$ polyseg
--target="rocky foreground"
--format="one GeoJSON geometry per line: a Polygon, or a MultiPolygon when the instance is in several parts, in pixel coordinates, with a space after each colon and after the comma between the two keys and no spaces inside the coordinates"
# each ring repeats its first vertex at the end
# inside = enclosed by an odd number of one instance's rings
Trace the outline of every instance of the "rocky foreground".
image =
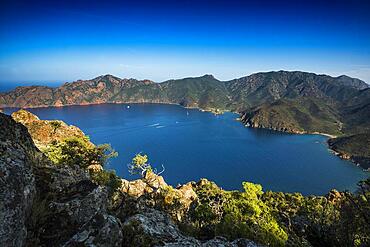
{"type": "MultiPolygon", "coordinates": [[[[0,199],[1,203],[0,212],[0,240],[1,246],[251,246],[258,246],[250,240],[242,239],[229,242],[224,238],[217,238],[202,242],[192,237],[185,236],[167,213],[148,206],[145,201],[138,199],[145,194],[167,186],[162,177],[154,176],[149,185],[142,180],[130,181],[122,180],[122,186],[112,201],[107,187],[98,185],[91,180],[88,170],[83,169],[78,166],[55,166],[36,146],[25,126],[17,122],[9,116],[0,113],[0,199]]],[[[81,135],[82,131],[59,121],[57,132],[49,129],[51,122],[44,122],[28,112],[21,111],[13,115],[16,120],[28,125],[38,147],[44,147],[52,139],[71,134],[81,135]],[[49,135],[34,135],[41,130],[46,131],[49,135]]],[[[196,198],[196,194],[192,189],[192,185],[188,184],[176,189],[186,210],[196,198]]],[[[182,217],[180,211],[178,217],[182,217]]]]}

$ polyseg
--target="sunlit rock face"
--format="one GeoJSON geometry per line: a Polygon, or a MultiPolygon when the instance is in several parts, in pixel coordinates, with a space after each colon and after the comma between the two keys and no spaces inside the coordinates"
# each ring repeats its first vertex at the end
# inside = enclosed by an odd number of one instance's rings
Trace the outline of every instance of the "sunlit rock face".
{"type": "MultiPolygon", "coordinates": [[[[77,127],[72,125],[68,125],[62,121],[58,120],[41,120],[35,115],[23,109],[15,112],[11,115],[14,120],[26,126],[31,136],[37,147],[41,149],[47,146],[54,141],[61,141],[67,138],[75,137],[80,138],[86,138],[85,134],[77,127]]],[[[89,144],[93,145],[92,143],[89,144]]]]}
{"type": "Polygon", "coordinates": [[[115,97],[118,95],[122,95],[122,90],[127,90],[134,87],[154,84],[154,82],[147,80],[123,79],[109,75],[103,75],[90,80],[79,80],[72,83],[66,83],[57,88],[42,86],[17,87],[16,89],[9,93],[0,94],[0,106],[15,107],[35,107],[54,106],[77,105],[96,104],[119,101],[122,97],[115,97]]]}
{"type": "MultiPolygon", "coordinates": [[[[0,234],[1,244],[8,246],[42,245],[49,246],[73,246],[74,241],[78,240],[80,244],[89,243],[98,246],[119,246],[122,241],[122,233],[119,220],[107,213],[108,195],[106,188],[98,186],[91,181],[87,172],[78,167],[56,167],[36,148],[26,127],[4,114],[0,114],[0,177],[0,199],[1,203],[0,212],[0,234]],[[81,237],[81,231],[87,238],[81,237]]],[[[27,120],[38,121],[37,117],[23,113],[27,120]]]]}

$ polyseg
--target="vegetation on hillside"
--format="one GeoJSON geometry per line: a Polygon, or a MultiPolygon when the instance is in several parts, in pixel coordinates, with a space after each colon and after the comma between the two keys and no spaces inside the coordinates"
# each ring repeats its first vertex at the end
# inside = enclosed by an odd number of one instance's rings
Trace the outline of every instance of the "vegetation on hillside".
{"type": "Polygon", "coordinates": [[[334,109],[322,101],[320,100],[308,98],[302,98],[294,100],[279,100],[273,103],[263,105],[247,111],[242,116],[242,121],[246,124],[255,127],[267,128],[294,133],[302,133],[306,132],[310,133],[317,132],[338,135],[342,134],[341,129],[342,124],[338,114],[334,109]]]}
{"type": "MultiPolygon", "coordinates": [[[[184,203],[184,199],[180,192],[180,188],[175,189],[167,185],[150,193],[142,195],[138,200],[146,200],[148,205],[166,212],[175,220],[185,234],[204,240],[208,240],[221,235],[231,241],[240,238],[246,238],[268,246],[368,246],[370,242],[370,179],[359,183],[359,188],[356,193],[331,191],[326,196],[304,196],[300,193],[264,192],[261,185],[248,182],[243,182],[243,191],[227,191],[222,189],[213,182],[203,179],[196,183],[189,183],[196,196],[190,205],[184,203]]],[[[140,154],[133,159],[133,164],[147,164],[149,157],[140,154]]]]}
{"type": "Polygon", "coordinates": [[[198,196],[199,200],[194,209],[190,213],[190,219],[195,228],[196,235],[200,238],[208,238],[216,236],[224,236],[231,240],[239,238],[246,238],[251,239],[263,244],[277,246],[283,246],[286,242],[288,238],[288,234],[284,230],[278,223],[272,214],[271,210],[260,198],[263,193],[260,185],[247,182],[243,183],[244,192],[234,191],[225,191],[219,188],[213,183],[207,181],[199,185],[195,191],[198,196]]]}
{"type": "Polygon", "coordinates": [[[110,188],[112,192],[119,188],[121,183],[120,178],[112,171],[104,170],[103,168],[109,159],[118,156],[117,152],[113,150],[109,144],[104,144],[96,146],[91,144],[87,137],[82,138],[74,137],[64,139],[63,141],[55,141],[42,150],[47,157],[57,166],[78,166],[89,171],[93,181],[100,185],[104,185],[110,188]],[[97,167],[101,167],[102,168],[94,169],[97,167]]]}
{"type": "Polygon", "coordinates": [[[203,179],[194,186],[198,199],[188,211],[186,219],[179,223],[184,231],[191,235],[201,239],[210,239],[216,236],[223,236],[230,240],[241,238],[247,238],[259,243],[271,246],[370,246],[370,180],[359,182],[359,191],[355,193],[332,191],[327,196],[303,196],[299,193],[263,192],[261,185],[245,182],[243,183],[244,191],[227,191],[223,190],[213,183],[203,179]]]}
{"type": "Polygon", "coordinates": [[[328,142],[330,147],[342,157],[348,159],[350,159],[357,163],[361,163],[365,169],[370,169],[370,133],[362,133],[359,134],[348,136],[331,139],[330,138],[328,142]]]}

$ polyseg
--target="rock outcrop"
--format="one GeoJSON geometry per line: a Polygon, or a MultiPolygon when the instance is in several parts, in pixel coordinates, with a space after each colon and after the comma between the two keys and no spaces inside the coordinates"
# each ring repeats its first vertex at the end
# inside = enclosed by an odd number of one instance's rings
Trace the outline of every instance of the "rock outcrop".
{"type": "MultiPolygon", "coordinates": [[[[35,115],[28,111],[21,109],[11,115],[14,120],[26,126],[33,140],[38,148],[41,149],[47,146],[52,142],[65,140],[64,139],[73,137],[84,138],[86,137],[84,133],[77,127],[72,125],[68,125],[64,122],[59,120],[41,120],[35,115]]],[[[93,145],[90,141],[89,144],[93,145]]]]}
{"type": "Polygon", "coordinates": [[[15,121],[10,117],[0,113],[0,177],[1,202],[0,213],[1,220],[0,229],[0,240],[1,246],[21,246],[30,245],[53,246],[74,246],[74,242],[94,244],[96,246],[121,246],[122,238],[121,222],[107,212],[108,196],[106,188],[98,186],[91,181],[87,172],[77,167],[56,167],[36,148],[26,127],[15,121]],[[80,237],[87,234],[86,238],[80,237]]]}
{"type": "Polygon", "coordinates": [[[162,176],[158,176],[153,173],[146,173],[145,178],[136,180],[130,181],[123,179],[121,179],[122,183],[120,190],[121,192],[126,194],[132,197],[138,198],[143,195],[149,193],[151,193],[156,190],[165,188],[169,185],[165,182],[162,176]]]}
{"type": "Polygon", "coordinates": [[[260,246],[253,242],[246,239],[238,239],[232,242],[231,242],[226,239],[221,237],[217,237],[208,241],[202,242],[192,237],[184,236],[168,215],[160,211],[152,209],[148,209],[147,211],[135,215],[127,219],[123,225],[124,237],[124,245],[131,246],[155,246],[178,247],[186,246],[203,247],[256,247],[260,246]]]}
{"type": "Polygon", "coordinates": [[[41,157],[28,134],[27,129],[22,125],[17,123],[9,117],[6,116],[0,112],[0,223],[0,245],[5,246],[21,246],[25,244],[27,236],[27,230],[26,226],[28,222],[36,193],[35,177],[33,173],[33,167],[42,161],[41,157]]]}

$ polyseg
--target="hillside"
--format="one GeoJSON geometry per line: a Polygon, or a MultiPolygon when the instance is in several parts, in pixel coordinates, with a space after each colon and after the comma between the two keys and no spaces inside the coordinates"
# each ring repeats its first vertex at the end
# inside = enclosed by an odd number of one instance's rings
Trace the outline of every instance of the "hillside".
{"type": "Polygon", "coordinates": [[[328,141],[330,148],[337,152],[339,156],[345,159],[350,159],[356,163],[361,164],[366,169],[370,170],[370,133],[362,133],[359,134],[331,139],[328,141]]]}
{"type": "MultiPolygon", "coordinates": [[[[105,160],[101,156],[104,152],[99,145],[83,145],[88,139],[74,136],[75,131],[63,131],[65,139],[61,138],[62,132],[50,135],[52,142],[45,140],[53,151],[41,153],[36,147],[30,134],[42,130],[33,128],[31,123],[41,121],[34,115],[23,110],[12,115],[19,120],[28,124],[27,128],[9,116],[0,113],[0,173],[3,177],[0,181],[0,201],[4,202],[0,208],[0,241],[5,246],[131,246],[143,247],[156,246],[239,247],[278,246],[366,246],[370,244],[369,221],[368,217],[370,190],[370,180],[359,183],[362,192],[356,193],[340,192],[333,190],[324,196],[313,196],[305,197],[298,193],[264,192],[261,185],[243,182],[243,191],[226,191],[206,179],[181,185],[175,188],[166,184],[163,177],[157,175],[151,170],[146,170],[141,179],[130,181],[119,178],[111,171],[88,169],[92,165],[104,166],[105,160]]],[[[147,156],[139,155],[132,160],[138,164],[148,163],[147,156]]],[[[66,126],[60,125],[61,130],[66,130],[66,126]]],[[[44,122],[46,129],[49,122],[44,122]]]]}
{"type": "Polygon", "coordinates": [[[248,126],[259,128],[266,128],[293,133],[311,133],[316,132],[325,133],[333,135],[341,135],[341,124],[339,116],[334,109],[320,100],[309,98],[300,98],[295,100],[285,99],[281,99],[269,104],[267,103],[247,111],[242,114],[241,121],[248,126]]]}
{"type": "Polygon", "coordinates": [[[272,129],[297,133],[313,133],[318,132],[338,136],[370,132],[370,88],[366,83],[360,80],[346,76],[333,77],[325,75],[296,71],[278,71],[276,72],[262,72],[229,81],[219,81],[211,75],[173,80],[158,83],[148,80],[122,79],[109,75],[100,76],[91,80],[81,80],[63,85],[57,88],[41,86],[19,87],[10,92],[0,94],[0,107],[33,107],[79,105],[109,103],[160,103],[177,104],[187,107],[194,107],[215,112],[234,111],[239,113],[243,122],[248,126],[272,129]]]}

